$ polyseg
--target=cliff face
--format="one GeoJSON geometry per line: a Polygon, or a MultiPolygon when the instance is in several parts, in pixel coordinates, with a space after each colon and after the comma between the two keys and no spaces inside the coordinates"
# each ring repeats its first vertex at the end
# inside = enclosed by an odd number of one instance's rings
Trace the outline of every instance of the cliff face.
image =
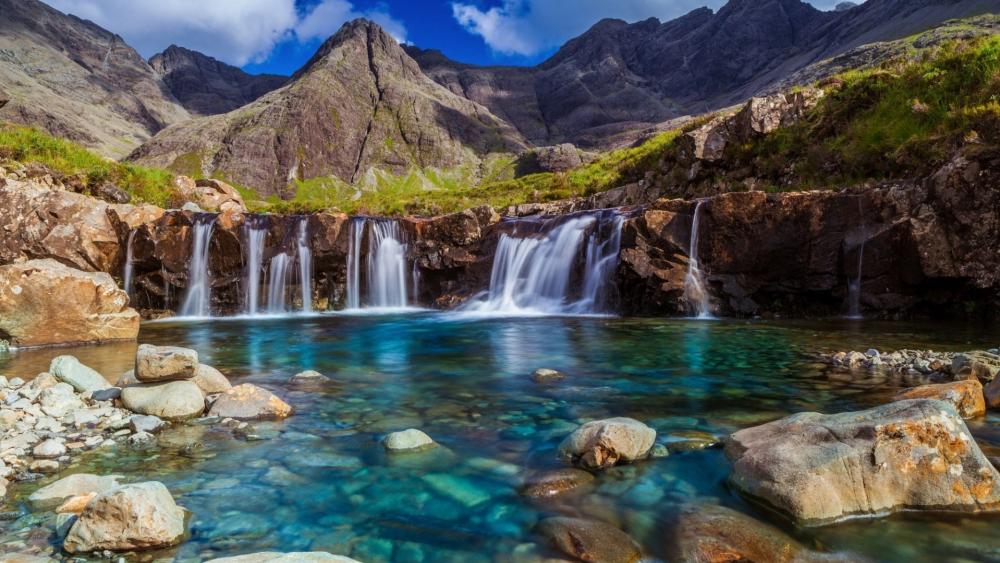
{"type": "Polygon", "coordinates": [[[481,105],[455,95],[426,77],[395,40],[374,23],[360,20],[349,23],[323,45],[306,66],[295,74],[288,84],[239,109],[226,114],[195,119],[168,129],[129,156],[138,163],[207,175],[220,174],[240,184],[256,187],[263,194],[283,194],[297,180],[333,175],[347,182],[358,181],[372,166],[401,173],[413,167],[478,167],[480,156],[490,152],[516,152],[526,147],[520,135],[481,105]]]}
{"type": "Polygon", "coordinates": [[[177,102],[150,66],[119,37],[90,22],[63,14],[36,0],[0,0],[0,80],[10,100],[0,108],[0,120],[36,126],[54,135],[77,141],[113,158],[123,156],[164,127],[190,118],[187,111],[177,102]]]}
{"type": "Polygon", "coordinates": [[[173,95],[191,114],[199,116],[225,113],[249,103],[263,95],[284,85],[288,81],[287,77],[272,75],[251,75],[237,68],[195,51],[172,45],[168,49],[151,57],[149,63],[173,95]]]}

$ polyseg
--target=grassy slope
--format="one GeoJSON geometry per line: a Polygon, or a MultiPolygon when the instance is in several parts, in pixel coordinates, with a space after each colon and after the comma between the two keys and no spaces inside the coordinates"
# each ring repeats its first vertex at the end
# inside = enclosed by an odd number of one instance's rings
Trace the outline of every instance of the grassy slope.
{"type": "MultiPolygon", "coordinates": [[[[722,165],[709,169],[710,183],[726,183],[739,190],[739,180],[751,176],[776,189],[831,187],[870,180],[914,177],[935,170],[959,147],[1000,143],[1000,37],[950,43],[921,51],[907,50],[904,57],[871,70],[849,72],[826,82],[827,96],[804,121],[741,147],[732,147],[722,165]]],[[[685,168],[676,163],[674,141],[683,131],[669,131],[635,147],[606,153],[590,164],[565,173],[543,173],[513,179],[514,160],[508,155],[492,155],[482,170],[414,171],[402,177],[376,171],[357,187],[326,177],[299,182],[295,199],[260,201],[252,191],[238,186],[253,209],[279,212],[336,209],[351,213],[386,214],[428,214],[452,212],[479,205],[499,207],[528,202],[542,202],[595,193],[645,178],[690,195],[685,168]]],[[[73,144],[24,127],[0,126],[0,159],[40,163],[61,174],[78,178],[86,188],[112,182],[133,195],[133,200],[168,205],[173,194],[170,172],[108,161],[73,144]]]]}

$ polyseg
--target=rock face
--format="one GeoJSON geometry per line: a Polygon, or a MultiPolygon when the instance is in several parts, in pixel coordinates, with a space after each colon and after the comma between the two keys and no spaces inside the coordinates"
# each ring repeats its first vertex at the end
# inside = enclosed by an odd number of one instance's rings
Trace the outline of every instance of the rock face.
{"type": "Polygon", "coordinates": [[[456,95],[428,78],[390,35],[373,23],[358,19],[343,26],[286,85],[235,111],[221,115],[195,119],[166,131],[130,155],[130,160],[144,164],[171,168],[183,173],[195,168],[207,176],[222,175],[266,195],[294,192],[293,180],[333,176],[349,182],[361,180],[372,166],[403,173],[412,167],[478,165],[480,156],[493,152],[518,152],[526,146],[516,131],[479,104],[456,95]]]}
{"type": "Polygon", "coordinates": [[[200,416],[205,410],[205,399],[199,387],[193,381],[166,381],[168,382],[152,383],[130,386],[122,389],[121,396],[122,403],[127,409],[140,414],[156,416],[166,420],[184,420],[200,416]]]}
{"type": "Polygon", "coordinates": [[[292,407],[269,391],[251,384],[242,384],[234,387],[221,394],[217,400],[213,403],[209,412],[210,416],[248,420],[282,419],[292,415],[292,407]]]}
{"type": "Polygon", "coordinates": [[[180,543],[185,532],[184,510],[177,506],[167,488],[160,482],[148,482],[121,486],[102,493],[90,501],[71,528],[62,546],[69,554],[103,550],[120,551],[140,550],[167,547],[180,543]]]}
{"type": "Polygon", "coordinates": [[[225,113],[238,108],[285,84],[289,78],[275,75],[250,75],[238,68],[221,62],[204,54],[171,44],[166,50],[151,57],[149,64],[177,100],[193,115],[211,115],[225,113]]]}
{"type": "Polygon", "coordinates": [[[559,447],[559,455],[587,468],[598,469],[609,467],[621,462],[630,462],[646,458],[656,438],[656,432],[644,424],[634,419],[621,417],[589,422],[581,426],[565,439],[559,447]]]}
{"type": "Polygon", "coordinates": [[[952,404],[959,414],[966,419],[978,417],[985,414],[986,408],[982,384],[977,380],[965,380],[949,383],[926,385],[905,391],[896,396],[896,400],[925,399],[935,399],[944,401],[952,404]]]}
{"type": "Polygon", "coordinates": [[[955,409],[949,403],[933,400],[907,400],[893,403],[865,411],[829,415],[802,413],[763,425],[739,431],[727,439],[725,450],[733,465],[731,481],[736,488],[787,513],[801,524],[821,524],[855,516],[879,516],[898,510],[949,510],[974,512],[1000,510],[1000,475],[982,453],[955,409]]]}
{"type": "Polygon", "coordinates": [[[157,346],[142,344],[138,346],[134,375],[141,382],[151,382],[189,379],[193,377],[199,364],[197,351],[190,349],[171,346],[157,346]]]}
{"type": "Polygon", "coordinates": [[[553,546],[570,556],[582,561],[596,563],[634,563],[640,559],[641,552],[637,544],[625,533],[609,524],[595,520],[561,517],[553,517],[542,520],[537,527],[538,533],[549,540],[553,546]]]}
{"type": "Polygon", "coordinates": [[[141,56],[118,36],[88,21],[61,13],[36,0],[3,0],[0,5],[0,51],[7,53],[0,65],[0,80],[11,99],[0,111],[0,120],[36,126],[58,137],[65,137],[94,148],[109,157],[120,158],[162,128],[189,118],[188,112],[176,102],[159,78],[141,56]]]}
{"type": "Polygon", "coordinates": [[[119,289],[109,274],[84,272],[67,267],[54,260],[46,259],[0,266],[0,339],[8,340],[16,346],[40,346],[60,344],[134,340],[138,334],[139,314],[129,307],[127,294],[119,289]]]}

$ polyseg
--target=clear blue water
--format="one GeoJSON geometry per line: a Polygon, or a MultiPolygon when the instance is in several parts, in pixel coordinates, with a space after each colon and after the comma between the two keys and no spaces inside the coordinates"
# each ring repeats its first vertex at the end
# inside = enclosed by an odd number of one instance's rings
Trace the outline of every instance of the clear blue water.
{"type": "MultiPolygon", "coordinates": [[[[689,437],[695,431],[717,436],[803,410],[834,412],[868,407],[886,401],[902,383],[832,372],[815,360],[815,353],[827,350],[912,347],[958,350],[997,346],[1000,336],[997,327],[832,321],[812,322],[765,322],[598,318],[544,318],[465,320],[436,312],[392,316],[346,316],[144,324],[141,342],[189,346],[236,382],[252,382],[273,390],[292,404],[298,412],[285,422],[256,424],[265,441],[244,442],[213,426],[184,425],[164,433],[157,453],[89,453],[74,470],[123,473],[131,480],[160,479],[191,512],[191,538],[170,554],[184,561],[265,550],[324,550],[368,561],[528,561],[551,553],[532,531],[539,518],[560,513],[602,519],[630,533],[651,559],[666,557],[672,519],[681,505],[692,502],[721,503],[776,524],[810,546],[825,550],[847,550],[883,561],[1000,561],[997,518],[907,515],[801,531],[743,501],[725,485],[729,468],[721,449],[692,451],[603,472],[592,492],[539,503],[521,497],[516,490],[526,472],[561,466],[554,453],[559,442],[583,420],[628,415],[655,427],[661,442],[689,437]],[[387,456],[379,442],[385,433],[412,427],[423,429],[443,446],[418,455],[387,456]],[[335,379],[329,387],[309,391],[290,389],[285,380],[303,369],[315,369],[335,379]],[[556,385],[537,385],[528,376],[538,367],[557,368],[569,377],[556,385]]],[[[71,352],[113,380],[133,362],[134,343],[72,349],[25,351],[0,359],[0,373],[27,377],[44,370],[53,356],[71,352]]],[[[1000,452],[1000,417],[992,416],[969,424],[983,448],[1000,452]]],[[[6,525],[0,536],[49,521],[37,514],[6,525]]]]}

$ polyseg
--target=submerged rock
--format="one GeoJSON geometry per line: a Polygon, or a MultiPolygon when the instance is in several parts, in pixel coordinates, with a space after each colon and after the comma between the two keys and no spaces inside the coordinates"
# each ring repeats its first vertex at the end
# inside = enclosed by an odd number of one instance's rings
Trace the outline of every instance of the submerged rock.
{"type": "Polygon", "coordinates": [[[383,441],[383,445],[387,450],[396,452],[405,451],[412,451],[426,449],[437,445],[428,435],[420,430],[411,428],[403,431],[395,432],[388,434],[383,441]]]}
{"type": "Polygon", "coordinates": [[[538,533],[544,537],[556,548],[570,556],[586,562],[601,563],[633,563],[641,558],[640,548],[626,533],[615,527],[600,521],[577,518],[561,517],[553,517],[542,520],[537,527],[538,533]]]}
{"type": "Polygon", "coordinates": [[[559,445],[559,455],[587,468],[597,469],[609,467],[621,462],[630,462],[646,458],[654,443],[657,434],[653,429],[638,421],[630,418],[621,417],[589,422],[580,426],[559,445]]]}
{"type": "Polygon", "coordinates": [[[119,486],[92,499],[73,525],[64,541],[63,547],[69,554],[101,550],[124,551],[168,547],[180,543],[185,531],[184,510],[178,506],[165,486],[157,481],[119,486]]]}
{"type": "Polygon", "coordinates": [[[209,416],[247,420],[282,419],[292,415],[292,407],[269,391],[253,384],[242,384],[232,388],[221,394],[217,400],[213,403],[209,412],[209,416]]]}
{"type": "Polygon", "coordinates": [[[307,370],[296,374],[291,377],[288,382],[293,385],[317,385],[330,382],[330,378],[314,370],[307,370]]]}
{"type": "Polygon", "coordinates": [[[79,392],[95,391],[111,387],[106,379],[99,373],[83,364],[73,356],[63,355],[53,359],[50,364],[49,373],[59,380],[70,385],[79,392]]]}
{"type": "Polygon", "coordinates": [[[129,386],[122,390],[121,399],[125,408],[136,413],[155,416],[167,420],[185,420],[197,417],[203,413],[205,406],[205,401],[202,392],[194,382],[186,381],[170,381],[129,386]]]}
{"type": "Polygon", "coordinates": [[[853,516],[880,516],[897,510],[940,509],[974,512],[1000,510],[1000,476],[976,444],[961,418],[951,404],[935,400],[905,400],[863,411],[837,414],[801,413],[770,423],[736,432],[727,439],[725,449],[733,465],[731,480],[735,487],[746,494],[763,500],[805,524],[821,524],[853,516]]]}
{"type": "Polygon", "coordinates": [[[193,378],[198,364],[198,355],[195,350],[171,346],[156,346],[143,344],[138,347],[134,374],[139,382],[155,382],[171,380],[183,380],[193,378]]]}
{"type": "Polygon", "coordinates": [[[346,556],[335,555],[325,552],[293,552],[289,553],[267,552],[256,553],[208,560],[204,563],[320,563],[324,562],[337,563],[361,563],[346,556]]]}
{"type": "Polygon", "coordinates": [[[531,376],[532,381],[539,384],[550,383],[561,380],[565,378],[565,374],[555,370],[545,368],[541,368],[534,371],[531,376]]]}
{"type": "Polygon", "coordinates": [[[555,496],[571,491],[577,491],[593,484],[595,478],[591,473],[578,469],[565,468],[556,470],[543,472],[531,475],[526,478],[520,490],[521,495],[531,498],[547,498],[555,496]]]}
{"type": "Polygon", "coordinates": [[[895,400],[924,399],[938,399],[952,404],[963,418],[969,419],[984,415],[986,408],[982,383],[977,380],[961,380],[953,382],[940,384],[923,385],[903,392],[897,395],[895,400]]]}

